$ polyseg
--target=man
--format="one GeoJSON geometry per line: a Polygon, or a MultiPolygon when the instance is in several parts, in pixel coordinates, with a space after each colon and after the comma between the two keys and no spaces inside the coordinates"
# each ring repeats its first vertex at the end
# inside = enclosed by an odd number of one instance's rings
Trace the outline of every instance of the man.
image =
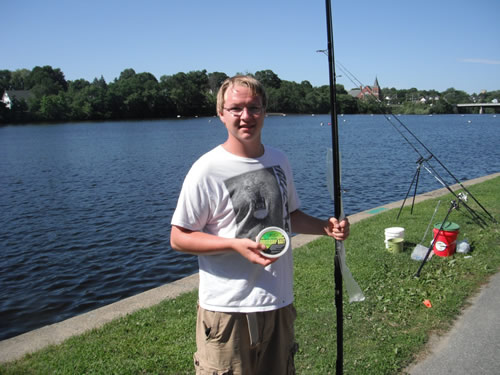
{"type": "Polygon", "coordinates": [[[264,228],[275,225],[289,233],[325,234],[339,240],[347,239],[350,224],[345,220],[339,223],[336,219],[322,220],[310,216],[299,210],[300,205],[288,160],[282,152],[261,143],[261,134],[264,122],[267,99],[263,86],[254,78],[247,76],[236,76],[226,80],[218,91],[217,112],[228,133],[226,141],[204,155],[194,163],[184,182],[172,221],[171,245],[175,250],[198,255],[200,274],[199,301],[196,338],[197,348],[194,358],[197,374],[294,374],[293,358],[296,350],[293,327],[296,314],[293,304],[293,265],[291,249],[279,258],[268,258],[260,253],[266,247],[256,242],[256,236],[264,228]]]}

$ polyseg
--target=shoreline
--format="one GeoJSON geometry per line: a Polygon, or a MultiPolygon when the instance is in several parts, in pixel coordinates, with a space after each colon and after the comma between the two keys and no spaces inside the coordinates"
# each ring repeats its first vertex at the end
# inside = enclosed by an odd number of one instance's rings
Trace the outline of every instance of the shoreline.
{"type": "MultiPolygon", "coordinates": [[[[195,290],[198,286],[198,273],[147,291],[86,313],[7,339],[0,342],[0,362],[9,362],[20,358],[25,355],[39,350],[51,345],[56,345],[73,336],[78,335],[90,330],[98,328],[111,321],[141,309],[150,307],[157,304],[166,299],[173,299],[181,294],[195,290]]],[[[400,200],[348,216],[349,220],[352,224],[387,210],[400,207],[404,200],[400,200]]],[[[441,188],[436,190],[418,195],[415,199],[415,203],[438,197],[449,193],[448,189],[441,188]]],[[[319,235],[300,235],[292,237],[292,247],[298,248],[320,237],[319,235]]],[[[462,182],[463,186],[470,186],[500,176],[500,171],[493,174],[462,182]]],[[[450,186],[454,191],[461,187],[457,184],[450,186]]],[[[411,205],[411,200],[407,200],[405,206],[411,205]]]]}

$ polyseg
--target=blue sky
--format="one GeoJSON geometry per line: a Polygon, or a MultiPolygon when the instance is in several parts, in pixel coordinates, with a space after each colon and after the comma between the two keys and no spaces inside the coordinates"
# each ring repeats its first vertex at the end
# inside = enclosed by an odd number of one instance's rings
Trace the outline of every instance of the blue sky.
{"type": "MultiPolygon", "coordinates": [[[[325,4],[324,0],[255,0],[251,1],[205,0],[85,0],[10,1],[2,0],[0,19],[4,36],[0,50],[0,69],[12,70],[47,65],[61,69],[67,80],[84,78],[90,81],[102,75],[108,83],[117,78],[124,69],[132,68],[137,72],[150,72],[157,77],[195,70],[219,71],[231,75],[240,72],[253,72],[270,68],[282,79],[299,82],[307,79],[315,86],[328,84],[327,56],[316,51],[327,47],[325,4]]],[[[332,0],[335,54],[335,59],[341,63],[365,85],[372,85],[376,76],[382,87],[408,88],[445,90],[451,87],[471,93],[478,93],[482,90],[500,90],[500,0],[494,0],[377,0],[332,0]]],[[[343,76],[336,81],[349,89],[355,84],[343,76]]]]}

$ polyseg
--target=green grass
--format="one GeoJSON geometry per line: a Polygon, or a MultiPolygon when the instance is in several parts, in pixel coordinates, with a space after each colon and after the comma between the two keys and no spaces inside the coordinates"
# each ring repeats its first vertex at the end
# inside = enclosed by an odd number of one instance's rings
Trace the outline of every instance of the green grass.
{"type": "MultiPolygon", "coordinates": [[[[421,263],[410,259],[411,251],[420,241],[432,215],[438,199],[442,201],[434,222],[442,220],[448,211],[451,195],[415,205],[413,215],[405,208],[398,222],[396,216],[399,209],[384,212],[351,226],[351,237],[345,243],[348,265],[366,296],[365,302],[350,304],[344,290],[344,374],[399,374],[423,349],[431,334],[441,334],[447,331],[470,297],[500,268],[500,225],[491,223],[484,229],[474,222],[463,208],[450,214],[449,220],[460,224],[459,240],[467,238],[472,246],[472,253],[443,258],[434,256],[423,268],[420,278],[413,277],[421,263]],[[405,252],[391,255],[384,247],[384,227],[401,226],[405,228],[405,252]],[[431,300],[432,308],[426,308],[422,302],[425,298],[431,300]]],[[[195,347],[196,293],[192,292],[116,320],[100,328],[27,356],[17,361],[1,365],[0,374],[193,374],[192,357],[195,347]]],[[[295,251],[295,290],[297,311],[296,336],[300,346],[296,359],[297,374],[334,374],[336,355],[336,313],[334,303],[333,259],[334,243],[328,238],[321,238],[295,251]]],[[[468,188],[498,221],[500,215],[500,204],[498,197],[500,178],[496,178],[468,188]]],[[[477,213],[481,212],[477,205],[469,200],[469,204],[477,213]]]]}

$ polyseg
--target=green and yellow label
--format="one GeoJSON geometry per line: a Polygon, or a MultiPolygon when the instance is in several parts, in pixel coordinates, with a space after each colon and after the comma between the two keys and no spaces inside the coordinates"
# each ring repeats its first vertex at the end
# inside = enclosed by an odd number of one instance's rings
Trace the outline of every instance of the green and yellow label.
{"type": "Polygon", "coordinates": [[[264,233],[261,237],[259,242],[265,245],[267,249],[264,252],[267,254],[274,255],[280,253],[286,246],[287,242],[285,236],[281,233],[277,231],[272,230],[264,233]]]}

